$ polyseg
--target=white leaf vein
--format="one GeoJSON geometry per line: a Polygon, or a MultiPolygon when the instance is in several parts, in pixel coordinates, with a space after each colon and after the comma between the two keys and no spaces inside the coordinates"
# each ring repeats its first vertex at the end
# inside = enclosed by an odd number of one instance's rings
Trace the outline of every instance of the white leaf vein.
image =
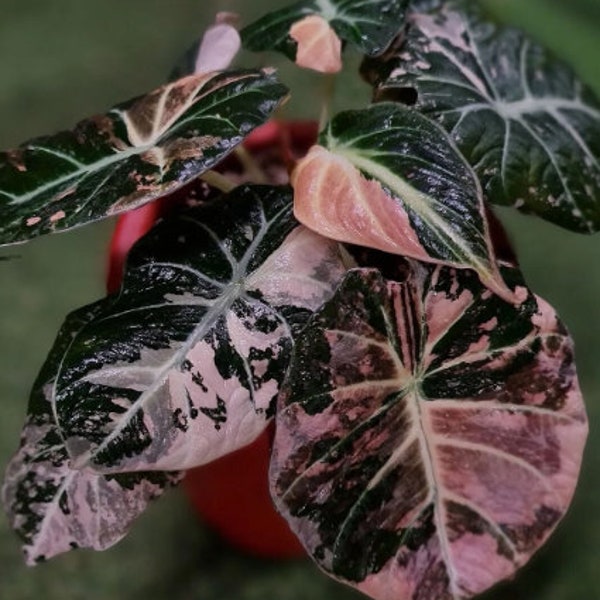
{"type": "Polygon", "coordinates": [[[435,443],[437,447],[448,447],[460,450],[465,450],[488,455],[521,468],[533,475],[540,481],[546,490],[559,502],[558,506],[561,506],[556,491],[549,481],[549,477],[529,462],[515,455],[486,444],[464,440],[456,438],[451,438],[438,434],[431,434],[431,440],[435,443]]]}

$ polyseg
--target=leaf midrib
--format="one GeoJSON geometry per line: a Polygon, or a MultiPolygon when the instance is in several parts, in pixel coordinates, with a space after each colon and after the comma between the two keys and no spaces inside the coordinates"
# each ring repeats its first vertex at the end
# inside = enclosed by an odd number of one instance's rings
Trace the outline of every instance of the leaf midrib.
{"type": "MultiPolygon", "coordinates": [[[[457,238],[456,234],[432,208],[430,204],[436,202],[433,198],[422,192],[418,191],[400,177],[387,168],[372,160],[356,149],[341,145],[331,146],[331,151],[343,157],[353,164],[360,170],[367,173],[383,184],[397,196],[408,208],[416,213],[426,222],[430,229],[455,258],[455,266],[464,267],[465,257],[469,257],[469,264],[486,280],[494,280],[494,274],[490,267],[489,263],[483,261],[464,241],[461,237],[457,238]],[[448,239],[452,240],[455,246],[448,245],[448,239]],[[438,232],[443,233],[442,238],[438,232]]],[[[433,262],[447,262],[443,260],[431,257],[433,262]]]]}
{"type": "Polygon", "coordinates": [[[89,163],[84,167],[71,172],[57,179],[55,179],[26,193],[19,196],[13,196],[14,199],[9,202],[9,205],[20,205],[54,188],[58,188],[64,184],[74,179],[83,179],[86,175],[98,172],[114,164],[143,153],[153,148],[155,144],[152,143],[145,146],[135,147],[131,147],[91,163],[89,163]]]}
{"type": "Polygon", "coordinates": [[[419,386],[415,385],[412,392],[406,395],[406,401],[412,413],[416,429],[427,478],[431,492],[432,501],[434,505],[433,516],[440,547],[441,556],[446,568],[449,582],[450,592],[455,600],[460,598],[457,583],[458,578],[453,566],[451,555],[450,542],[446,533],[446,512],[441,491],[443,489],[442,478],[437,468],[434,456],[435,452],[434,445],[429,443],[428,436],[433,440],[433,428],[426,416],[426,411],[421,410],[421,403],[427,401],[420,391],[419,386]]]}
{"type": "Polygon", "coordinates": [[[78,470],[92,465],[95,457],[106,449],[110,443],[117,439],[128,425],[135,414],[150,401],[154,398],[156,393],[164,383],[172,369],[184,359],[192,348],[208,333],[219,317],[229,309],[238,296],[234,286],[228,286],[229,289],[234,289],[234,293],[228,293],[228,290],[209,308],[188,338],[173,354],[169,360],[163,364],[152,385],[143,392],[119,418],[117,426],[106,436],[98,446],[76,457],[72,457],[72,468],[78,470]]]}

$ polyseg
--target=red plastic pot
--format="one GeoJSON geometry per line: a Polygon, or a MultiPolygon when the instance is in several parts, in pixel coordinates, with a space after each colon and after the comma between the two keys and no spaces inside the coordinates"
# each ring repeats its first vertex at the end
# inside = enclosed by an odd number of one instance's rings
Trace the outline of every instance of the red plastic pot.
{"type": "MultiPolygon", "coordinates": [[[[269,427],[261,436],[248,446],[206,465],[190,470],[182,483],[194,507],[207,524],[235,547],[253,555],[272,558],[290,558],[304,556],[305,551],[285,520],[274,510],[268,487],[268,467],[273,428],[269,427]]],[[[271,151],[284,168],[291,169],[297,157],[303,155],[314,142],[317,134],[317,125],[313,122],[271,122],[254,131],[243,144],[252,155],[271,151]]],[[[169,211],[169,207],[177,198],[167,197],[125,214],[119,218],[111,242],[107,278],[107,288],[110,293],[119,290],[126,255],[133,244],[152,227],[155,221],[169,211]]]]}

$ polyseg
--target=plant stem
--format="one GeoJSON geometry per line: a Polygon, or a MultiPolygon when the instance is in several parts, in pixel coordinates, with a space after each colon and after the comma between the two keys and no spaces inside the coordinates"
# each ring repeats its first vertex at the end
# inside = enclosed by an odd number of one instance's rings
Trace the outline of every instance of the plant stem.
{"type": "Polygon", "coordinates": [[[238,144],[234,151],[242,166],[248,175],[251,182],[259,184],[264,184],[268,183],[268,178],[258,163],[250,153],[242,146],[238,144]]]}
{"type": "Polygon", "coordinates": [[[238,185],[226,177],[217,172],[212,170],[208,170],[200,176],[201,181],[202,180],[210,186],[215,188],[225,193],[232,191],[238,185]]]}
{"type": "Polygon", "coordinates": [[[322,131],[329,120],[330,108],[334,97],[337,78],[337,74],[326,74],[324,78],[322,90],[322,103],[321,112],[319,120],[319,131],[322,131]]]}

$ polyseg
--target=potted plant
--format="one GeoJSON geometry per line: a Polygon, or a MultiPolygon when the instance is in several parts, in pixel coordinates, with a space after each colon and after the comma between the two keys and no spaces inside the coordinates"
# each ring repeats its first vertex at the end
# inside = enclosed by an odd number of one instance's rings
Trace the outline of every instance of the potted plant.
{"type": "Polygon", "coordinates": [[[545,540],[568,507],[576,482],[588,425],[574,368],[572,342],[552,308],[528,289],[490,211],[489,204],[511,205],[577,231],[592,232],[599,226],[598,101],[570,70],[516,30],[493,25],[467,3],[435,1],[303,2],[269,15],[240,31],[243,44],[251,50],[281,50],[300,66],[333,73],[342,68],[342,47],[352,44],[366,56],[360,71],[373,88],[373,105],[323,118],[317,143],[303,148],[285,125],[262,129],[288,94],[272,71],[227,69],[240,40],[229,16],[221,16],[170,84],[57,135],[33,140],[3,155],[0,165],[0,241],[8,245],[145,206],[169,212],[129,252],[119,290],[69,316],[33,388],[22,444],[8,468],[2,496],[11,520],[25,542],[29,563],[78,546],[105,548],[118,540],[150,500],[181,479],[183,471],[218,460],[260,438],[275,422],[270,477],[273,500],[309,553],[326,572],[376,598],[456,598],[473,596],[514,573],[545,540]],[[262,130],[269,143],[252,148],[262,130]]]}

